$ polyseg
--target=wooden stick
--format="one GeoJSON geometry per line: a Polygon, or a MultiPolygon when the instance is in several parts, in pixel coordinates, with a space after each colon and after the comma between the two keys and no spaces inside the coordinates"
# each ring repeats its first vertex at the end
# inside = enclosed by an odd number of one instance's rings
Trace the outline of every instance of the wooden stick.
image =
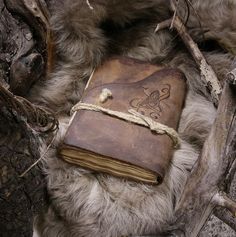
{"type": "Polygon", "coordinates": [[[215,194],[212,199],[212,203],[217,206],[219,206],[227,208],[232,214],[233,215],[236,217],[236,202],[232,200],[223,192],[219,192],[215,194]]]}
{"type": "Polygon", "coordinates": [[[226,209],[224,208],[217,207],[216,209],[215,207],[214,214],[215,216],[229,226],[235,231],[236,231],[236,219],[234,215],[232,215],[232,213],[226,209]]]}
{"type": "Polygon", "coordinates": [[[172,18],[170,19],[168,19],[162,22],[158,23],[154,32],[156,33],[157,32],[163,29],[167,28],[171,26],[172,18]]]}
{"type": "Polygon", "coordinates": [[[212,100],[216,107],[218,104],[220,95],[222,91],[221,85],[220,84],[214,71],[210,65],[207,62],[205,58],[199,49],[197,45],[192,39],[190,35],[188,33],[186,28],[180,18],[176,15],[173,20],[172,18],[164,21],[158,24],[155,30],[155,32],[162,29],[173,26],[174,29],[176,30],[191,54],[199,67],[201,74],[201,79],[204,85],[207,86],[211,94],[212,100]]]}
{"type": "MultiPolygon", "coordinates": [[[[236,193],[231,191],[231,185],[233,186],[232,188],[235,187],[236,183],[236,179],[235,181],[236,175],[235,177],[236,169],[236,160],[234,157],[234,160],[230,161],[228,172],[228,173],[225,177],[224,183],[226,187],[224,189],[227,193],[229,192],[232,199],[236,200],[236,193]]],[[[231,227],[236,233],[236,219],[234,215],[228,210],[219,206],[214,209],[214,215],[222,221],[231,227]]]]}
{"type": "MultiPolygon", "coordinates": [[[[201,156],[198,162],[193,169],[187,182],[180,200],[177,205],[175,217],[175,220],[172,226],[173,229],[182,231],[187,237],[196,237],[217,203],[216,202],[212,202],[213,198],[218,192],[219,187],[223,187],[225,181],[225,177],[229,170],[232,158],[235,151],[236,141],[236,94],[233,88],[226,82],[220,101],[215,122],[204,145],[201,156]]],[[[234,205],[228,200],[225,205],[232,210],[234,210],[234,205]]]]}

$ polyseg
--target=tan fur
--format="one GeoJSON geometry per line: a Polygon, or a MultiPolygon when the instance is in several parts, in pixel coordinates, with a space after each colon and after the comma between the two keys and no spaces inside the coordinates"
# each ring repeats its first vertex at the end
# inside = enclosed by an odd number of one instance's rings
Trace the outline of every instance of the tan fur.
{"type": "MultiPolygon", "coordinates": [[[[105,0],[89,1],[94,10],[91,10],[85,0],[59,0],[53,11],[52,25],[57,42],[57,63],[49,80],[45,83],[35,85],[30,96],[31,100],[50,107],[59,114],[60,128],[55,143],[44,160],[44,168],[47,175],[48,190],[50,198],[50,207],[38,218],[37,227],[41,236],[46,237],[110,237],[119,237],[123,235],[135,235],[156,234],[164,230],[173,217],[175,205],[179,198],[188,175],[199,154],[200,150],[214,120],[216,111],[209,98],[208,93],[199,80],[200,73],[190,55],[179,45],[174,32],[163,30],[154,35],[154,30],[157,22],[169,17],[168,5],[166,0],[149,0],[145,1],[119,0],[105,0]],[[163,183],[158,186],[154,186],[133,182],[103,174],[99,174],[68,164],[57,158],[56,149],[64,135],[70,119],[67,114],[73,104],[78,101],[84,88],[86,82],[93,69],[99,65],[105,58],[114,53],[128,56],[156,63],[162,63],[181,69],[187,78],[189,90],[184,109],[180,120],[179,131],[182,141],[181,148],[174,153],[172,161],[163,183]]],[[[206,53],[205,55],[216,71],[222,81],[232,61],[232,55],[219,52],[206,53]]],[[[207,14],[207,6],[204,2],[201,9],[202,14],[207,14]]],[[[198,0],[193,3],[198,4],[203,1],[198,0]]],[[[200,32],[200,28],[196,28],[196,32],[200,32]]],[[[42,145],[42,152],[46,146],[42,145]]]]}

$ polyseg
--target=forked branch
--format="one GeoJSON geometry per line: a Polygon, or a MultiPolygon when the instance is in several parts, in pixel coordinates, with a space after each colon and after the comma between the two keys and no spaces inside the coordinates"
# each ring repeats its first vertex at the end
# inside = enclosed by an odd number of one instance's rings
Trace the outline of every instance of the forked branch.
{"type": "Polygon", "coordinates": [[[225,195],[219,194],[219,188],[224,186],[226,174],[229,172],[231,166],[235,159],[234,154],[235,154],[236,144],[236,95],[234,86],[233,86],[227,82],[223,90],[217,113],[217,116],[209,135],[204,145],[201,156],[192,171],[188,180],[176,209],[175,221],[173,224],[173,229],[179,230],[187,236],[189,237],[193,237],[197,236],[215,206],[219,205],[224,206],[235,214],[235,202],[226,197],[225,195]]]}
{"type": "Polygon", "coordinates": [[[228,209],[232,214],[233,215],[236,217],[236,202],[230,199],[226,194],[222,192],[219,192],[215,194],[212,199],[212,203],[216,205],[217,206],[223,207],[228,209]]]}
{"type": "Polygon", "coordinates": [[[231,183],[233,177],[236,170],[230,166],[235,163],[235,157],[231,155],[234,154],[236,149],[236,90],[236,69],[232,70],[228,75],[227,81],[221,99],[219,103],[219,98],[222,92],[221,86],[214,71],[208,63],[196,44],[192,39],[183,23],[176,13],[177,11],[173,1],[171,1],[174,14],[173,18],[164,21],[158,24],[156,28],[156,32],[165,28],[174,28],[177,32],[193,57],[200,70],[202,83],[207,86],[211,94],[212,100],[216,106],[219,105],[216,119],[208,138],[204,145],[201,156],[192,171],[176,209],[175,220],[171,228],[171,236],[184,236],[193,237],[197,236],[213,209],[218,206],[216,213],[224,213],[225,222],[231,226],[236,232],[236,223],[235,219],[236,211],[236,203],[225,194],[219,191],[219,187],[224,188],[226,183],[231,183]],[[225,210],[219,207],[227,208],[232,214],[225,210]]]}

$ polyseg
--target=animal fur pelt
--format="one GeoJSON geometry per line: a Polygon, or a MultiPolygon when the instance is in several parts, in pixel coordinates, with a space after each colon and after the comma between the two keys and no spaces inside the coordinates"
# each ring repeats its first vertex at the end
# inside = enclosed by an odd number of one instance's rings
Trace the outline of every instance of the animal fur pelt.
{"type": "MultiPolygon", "coordinates": [[[[49,79],[34,86],[29,97],[33,102],[49,107],[57,113],[60,124],[60,128],[53,146],[48,153],[43,162],[44,169],[47,176],[47,184],[50,202],[48,209],[37,218],[36,227],[40,236],[47,237],[113,237],[157,234],[165,230],[173,216],[175,205],[180,196],[189,173],[198,156],[215,117],[216,111],[204,86],[199,82],[200,73],[195,63],[174,32],[164,30],[154,33],[155,28],[157,23],[170,17],[169,1],[163,0],[89,0],[59,0],[53,8],[51,23],[56,42],[56,63],[54,70],[49,79]],[[71,108],[80,98],[87,80],[94,69],[105,59],[114,54],[125,55],[154,63],[162,63],[183,71],[187,79],[188,85],[188,93],[184,109],[182,114],[178,131],[182,140],[181,148],[175,151],[170,167],[162,184],[158,186],[147,185],[113,177],[108,175],[95,173],[67,163],[58,158],[56,154],[57,147],[64,135],[70,119],[69,112],[71,108]]],[[[233,20],[229,22],[228,13],[234,18],[236,14],[236,1],[220,1],[194,0],[190,8],[190,15],[187,24],[194,39],[201,43],[207,38],[217,41],[221,44],[225,39],[220,30],[226,23],[229,30],[227,40],[231,48],[236,44],[233,20]],[[206,33],[205,29],[205,25],[209,26],[206,33]],[[199,25],[199,21],[203,26],[203,30],[199,25]],[[209,15],[209,5],[211,10],[209,15]]],[[[234,57],[217,46],[217,50],[212,49],[203,53],[216,72],[218,78],[222,83],[234,57]]],[[[180,16],[186,14],[186,5],[181,0],[178,9],[180,16]]],[[[42,151],[46,148],[42,142],[42,151]]],[[[209,48],[202,44],[207,49],[209,48]]]]}

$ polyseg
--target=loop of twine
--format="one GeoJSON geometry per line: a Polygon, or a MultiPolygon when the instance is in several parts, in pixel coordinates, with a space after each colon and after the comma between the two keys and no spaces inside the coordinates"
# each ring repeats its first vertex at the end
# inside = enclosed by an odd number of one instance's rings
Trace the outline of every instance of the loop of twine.
{"type": "Polygon", "coordinates": [[[74,106],[73,107],[71,111],[72,113],[79,110],[88,110],[97,112],[101,112],[109,115],[115,117],[122,119],[126,121],[130,122],[147,127],[148,128],[152,131],[157,133],[158,134],[165,134],[169,136],[172,140],[174,145],[174,148],[178,148],[180,145],[180,139],[177,132],[174,129],[155,121],[149,117],[143,115],[132,109],[128,110],[129,113],[126,113],[118,111],[107,109],[97,105],[79,102],[74,106]]]}

